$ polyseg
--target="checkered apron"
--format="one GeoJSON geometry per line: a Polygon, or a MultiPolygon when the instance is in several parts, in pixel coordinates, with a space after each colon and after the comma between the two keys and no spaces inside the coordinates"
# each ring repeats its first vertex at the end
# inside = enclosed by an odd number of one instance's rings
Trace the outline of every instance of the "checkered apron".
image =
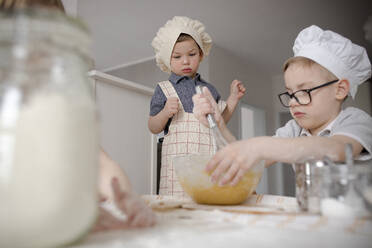
{"type": "MultiPolygon", "coordinates": [[[[193,113],[189,113],[185,112],[179,97],[172,84],[168,81],[158,83],[167,98],[172,97],[177,97],[179,100],[179,110],[173,117],[169,127],[167,135],[165,135],[162,146],[162,153],[161,166],[160,181],[159,194],[163,195],[186,196],[179,182],[174,169],[172,161],[172,156],[177,155],[183,155],[195,153],[213,153],[214,149],[213,138],[210,129],[202,124],[195,118],[193,113]]],[[[219,107],[221,110],[225,108],[226,104],[224,101],[219,101],[219,107]]]]}

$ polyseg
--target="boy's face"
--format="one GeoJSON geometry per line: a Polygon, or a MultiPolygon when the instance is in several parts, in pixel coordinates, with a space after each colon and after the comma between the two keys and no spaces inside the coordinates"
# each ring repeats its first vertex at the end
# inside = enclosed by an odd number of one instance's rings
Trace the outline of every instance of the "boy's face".
{"type": "MultiPolygon", "coordinates": [[[[338,114],[341,108],[341,101],[336,98],[337,83],[316,89],[310,92],[311,96],[311,102],[306,105],[300,105],[293,97],[289,104],[290,111],[292,116],[301,127],[307,129],[312,135],[316,135],[330,123],[338,114]]],[[[294,63],[290,65],[284,74],[285,84],[287,91],[290,94],[299,90],[308,89],[315,87],[335,79],[334,77],[330,77],[329,73],[316,64],[309,66],[294,63]]]]}
{"type": "Polygon", "coordinates": [[[199,48],[195,41],[190,39],[191,40],[186,40],[181,42],[177,42],[174,47],[172,53],[170,63],[171,67],[171,71],[176,74],[182,76],[188,76],[192,78],[196,75],[200,63],[202,59],[202,55],[200,53],[199,48]]]}

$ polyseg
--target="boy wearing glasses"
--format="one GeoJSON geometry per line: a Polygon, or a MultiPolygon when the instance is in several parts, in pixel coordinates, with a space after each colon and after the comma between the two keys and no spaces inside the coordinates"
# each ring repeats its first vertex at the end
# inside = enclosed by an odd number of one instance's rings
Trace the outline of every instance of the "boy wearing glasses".
{"type": "Polygon", "coordinates": [[[194,114],[203,124],[208,125],[205,115],[213,112],[223,135],[232,143],[219,151],[209,162],[206,167],[207,171],[213,171],[212,180],[222,185],[229,183],[233,185],[237,184],[248,169],[260,161],[265,159],[267,167],[275,162],[293,163],[311,157],[321,159],[326,155],[334,161],[345,161],[344,148],[348,142],[352,145],[354,158],[358,160],[372,160],[372,118],[366,113],[359,109],[350,107],[342,110],[342,104],[349,93],[354,99],[358,85],[371,78],[371,65],[366,52],[364,48],[354,44],[346,38],[331,31],[325,31],[316,26],[310,26],[300,32],[293,47],[294,56],[287,61],[284,66],[284,78],[287,91],[279,95],[279,99],[284,106],[288,107],[293,118],[283,127],[278,129],[274,137],[257,137],[246,140],[236,141],[227,128],[208,90],[203,88],[203,94],[193,96],[194,106],[194,114]],[[224,177],[220,178],[225,171],[224,177]]]}

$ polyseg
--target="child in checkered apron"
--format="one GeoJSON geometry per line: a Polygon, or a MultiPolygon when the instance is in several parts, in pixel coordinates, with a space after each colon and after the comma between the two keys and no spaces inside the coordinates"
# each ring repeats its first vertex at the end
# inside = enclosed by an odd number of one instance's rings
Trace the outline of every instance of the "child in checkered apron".
{"type": "Polygon", "coordinates": [[[152,42],[156,55],[156,61],[161,70],[170,74],[169,80],[158,83],[151,101],[150,114],[148,125],[151,132],[157,134],[164,131],[165,135],[162,147],[162,153],[159,194],[168,195],[185,196],[184,192],[177,179],[172,163],[172,156],[177,155],[196,153],[213,153],[213,142],[210,129],[200,124],[193,114],[193,107],[192,96],[196,93],[195,86],[199,85],[207,87],[211,92],[215,100],[218,104],[225,122],[230,119],[240,99],[244,96],[245,89],[241,81],[235,80],[231,83],[230,94],[226,102],[222,101],[219,94],[214,86],[203,80],[198,72],[199,65],[203,58],[209,54],[212,42],[210,37],[204,30],[204,25],[198,21],[185,17],[177,16],[170,20],[158,31],[156,36],[152,42]]]}
{"type": "Polygon", "coordinates": [[[343,103],[347,96],[355,97],[359,85],[371,78],[371,65],[365,48],[352,43],[349,39],[329,30],[323,30],[313,24],[299,33],[293,46],[294,56],[286,61],[284,65],[284,78],[287,91],[278,95],[280,101],[284,107],[288,107],[293,118],[285,126],[278,129],[274,137],[256,137],[246,140],[236,141],[227,128],[219,114],[218,109],[208,89],[204,88],[203,93],[194,96],[194,115],[207,126],[206,113],[213,113],[222,133],[231,144],[218,151],[207,164],[207,170],[212,172],[212,181],[217,182],[221,185],[229,184],[233,185],[237,184],[248,169],[262,160],[266,160],[266,167],[278,162],[294,163],[309,158],[322,159],[327,156],[334,161],[340,162],[345,160],[345,145],[351,143],[354,159],[371,164],[372,158],[372,117],[365,112],[355,107],[342,108],[343,103]],[[221,179],[222,172],[226,172],[221,179]]]}

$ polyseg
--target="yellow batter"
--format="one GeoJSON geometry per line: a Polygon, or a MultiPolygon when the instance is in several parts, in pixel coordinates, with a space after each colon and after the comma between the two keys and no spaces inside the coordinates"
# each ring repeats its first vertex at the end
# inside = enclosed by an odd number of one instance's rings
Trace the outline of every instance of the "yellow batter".
{"type": "Polygon", "coordinates": [[[228,185],[221,187],[215,184],[209,187],[195,186],[191,184],[184,178],[180,178],[180,182],[183,188],[191,197],[194,201],[200,204],[209,204],[226,205],[230,205],[239,204],[245,201],[248,196],[252,194],[258,184],[261,177],[262,173],[254,172],[247,172],[247,173],[237,185],[233,186],[228,185]]]}

